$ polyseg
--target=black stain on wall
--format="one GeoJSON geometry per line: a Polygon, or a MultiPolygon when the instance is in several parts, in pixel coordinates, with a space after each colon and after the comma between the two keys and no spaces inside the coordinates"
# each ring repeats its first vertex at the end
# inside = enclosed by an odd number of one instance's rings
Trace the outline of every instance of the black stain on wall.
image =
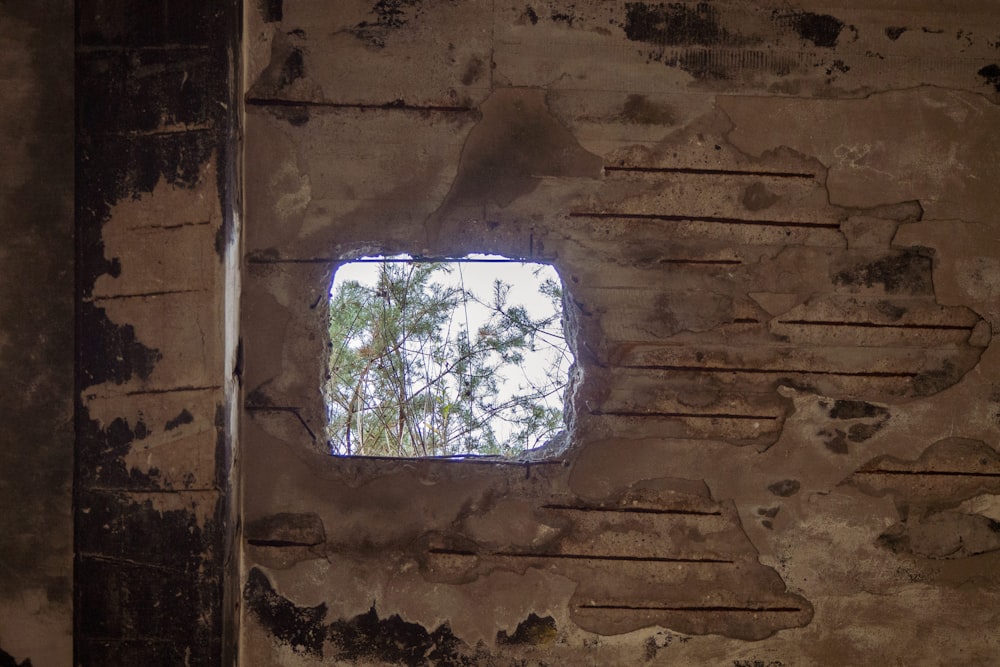
{"type": "Polygon", "coordinates": [[[770,484],[767,488],[771,493],[780,497],[789,497],[794,495],[799,492],[801,485],[798,480],[790,479],[786,479],[770,484]]]}
{"type": "Polygon", "coordinates": [[[276,592],[265,574],[258,568],[251,568],[243,594],[249,610],[272,636],[296,652],[322,656],[323,646],[328,630],[324,622],[327,610],[326,605],[322,604],[315,607],[300,607],[287,600],[276,592]]]}
{"type": "Polygon", "coordinates": [[[92,363],[81,367],[83,388],[108,382],[120,385],[126,383],[135,376],[145,381],[149,378],[156,364],[162,357],[158,350],[147,347],[137,340],[133,325],[117,325],[108,318],[104,310],[91,303],[85,303],[80,306],[78,323],[81,339],[78,346],[79,352],[85,359],[95,359],[103,355],[109,363],[92,363]]]}
{"type": "Polygon", "coordinates": [[[996,64],[992,64],[983,67],[977,71],[977,74],[984,79],[987,84],[994,86],[995,90],[1000,94],[1000,65],[996,64]]]}
{"type": "Polygon", "coordinates": [[[332,644],[337,650],[337,660],[364,661],[376,660],[386,664],[406,665],[412,667],[431,665],[446,667],[469,667],[482,663],[469,654],[467,645],[455,636],[448,625],[444,624],[429,633],[422,625],[405,622],[396,614],[380,620],[374,606],[367,613],[356,616],[351,619],[334,621],[329,628],[329,636],[332,644]]]}
{"type": "Polygon", "coordinates": [[[174,418],[166,422],[165,426],[165,430],[168,431],[175,429],[182,425],[192,423],[193,421],[193,415],[186,409],[182,409],[182,411],[174,418]]]}
{"type": "Polygon", "coordinates": [[[279,22],[283,20],[283,0],[258,0],[258,8],[266,23],[279,22]]]}
{"type": "Polygon", "coordinates": [[[76,454],[78,470],[78,483],[85,487],[96,487],[141,490],[155,489],[159,471],[153,467],[146,473],[125,467],[124,458],[132,448],[133,444],[145,434],[145,424],[140,421],[133,428],[125,418],[116,418],[105,426],[90,418],[86,411],[82,410],[77,419],[78,447],[76,454]]]}
{"type": "Polygon", "coordinates": [[[889,412],[886,408],[862,401],[852,400],[836,400],[828,415],[833,419],[844,420],[859,419],[881,417],[888,417],[889,412]]]}
{"type": "Polygon", "coordinates": [[[383,48],[386,44],[386,38],[389,32],[402,28],[408,24],[410,20],[421,14],[422,0],[378,0],[372,7],[370,14],[374,17],[373,21],[362,21],[355,26],[353,31],[356,37],[376,48],[383,48]]]}
{"type": "Polygon", "coordinates": [[[552,12],[550,17],[553,22],[559,22],[564,23],[571,28],[573,24],[577,20],[577,16],[573,12],[573,7],[571,4],[568,8],[569,11],[564,11],[560,12],[556,11],[552,12]]]}
{"type": "Polygon", "coordinates": [[[898,40],[902,34],[909,29],[905,27],[895,26],[886,27],[884,31],[886,36],[891,40],[894,41],[898,40]]]}
{"type": "Polygon", "coordinates": [[[731,35],[720,26],[716,9],[708,3],[702,1],[693,8],[681,3],[656,4],[646,3],[627,3],[624,30],[628,40],[645,42],[664,46],[711,45],[734,41],[731,35]]]}
{"type": "Polygon", "coordinates": [[[917,295],[933,295],[932,275],[934,250],[920,247],[913,247],[893,252],[871,262],[862,263],[836,273],[833,279],[836,285],[872,288],[880,284],[888,293],[903,293],[917,295]]]}
{"type": "Polygon", "coordinates": [[[830,15],[807,12],[793,12],[791,13],[775,13],[775,20],[780,25],[788,25],[804,40],[812,42],[816,47],[831,48],[836,47],[840,34],[845,26],[844,22],[830,15]]]}
{"type": "Polygon", "coordinates": [[[823,429],[817,433],[824,438],[823,442],[825,447],[834,454],[845,455],[849,453],[849,449],[846,440],[846,432],[840,429],[827,430],[823,429]]]}
{"type": "Polygon", "coordinates": [[[18,663],[15,658],[0,648],[0,667],[33,667],[30,658],[18,663]]]}
{"type": "Polygon", "coordinates": [[[855,424],[850,427],[848,433],[848,439],[853,442],[859,443],[867,440],[874,436],[882,427],[885,422],[873,424],[855,424]]]}
{"type": "Polygon", "coordinates": [[[305,66],[302,50],[294,47],[287,56],[282,64],[277,82],[279,88],[285,88],[295,81],[304,77],[305,71],[305,66]]]}

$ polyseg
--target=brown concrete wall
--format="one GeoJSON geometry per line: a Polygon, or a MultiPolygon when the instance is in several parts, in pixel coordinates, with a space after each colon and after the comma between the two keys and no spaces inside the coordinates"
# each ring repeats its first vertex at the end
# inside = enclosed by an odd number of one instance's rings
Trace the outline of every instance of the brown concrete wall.
{"type": "Polygon", "coordinates": [[[0,412],[0,664],[69,665],[71,661],[72,557],[71,483],[73,460],[72,410],[73,362],[73,159],[72,2],[50,2],[0,4],[0,171],[0,375],[4,382],[0,412]]]}
{"type": "Polygon", "coordinates": [[[995,633],[1000,535],[1000,391],[994,331],[1000,326],[996,175],[1000,16],[994,3],[794,2],[309,2],[250,3],[247,27],[247,221],[243,333],[246,351],[243,663],[256,665],[359,664],[878,664],[993,663],[1000,652],[995,633]],[[362,253],[397,252],[444,256],[490,252],[554,263],[566,283],[568,325],[577,362],[567,416],[571,447],[559,456],[531,462],[384,461],[329,458],[323,445],[324,296],[337,263],[362,253]]]}

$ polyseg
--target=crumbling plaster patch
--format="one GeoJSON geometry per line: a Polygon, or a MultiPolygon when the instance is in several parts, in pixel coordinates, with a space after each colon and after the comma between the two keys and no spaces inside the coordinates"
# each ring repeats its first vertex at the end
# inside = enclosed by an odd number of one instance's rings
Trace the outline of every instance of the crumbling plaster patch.
{"type": "Polygon", "coordinates": [[[873,93],[861,100],[830,100],[721,96],[718,103],[734,126],[726,138],[741,150],[756,156],[779,145],[813,156],[829,169],[827,184],[831,204],[857,208],[919,200],[924,208],[925,219],[956,219],[970,222],[989,221],[1000,200],[990,178],[992,158],[1000,148],[994,130],[1000,109],[984,95],[932,87],[873,93]],[[766,125],[756,122],[765,112],[770,120],[766,125]]]}

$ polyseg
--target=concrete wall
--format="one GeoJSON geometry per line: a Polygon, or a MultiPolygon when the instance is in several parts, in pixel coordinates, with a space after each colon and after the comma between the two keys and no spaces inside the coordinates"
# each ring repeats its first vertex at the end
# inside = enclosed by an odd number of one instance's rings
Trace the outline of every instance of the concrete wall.
{"type": "Polygon", "coordinates": [[[0,416],[0,664],[69,665],[71,660],[72,560],[71,484],[73,464],[73,155],[72,2],[49,1],[32,3],[5,3],[0,6],[0,157],[0,376],[5,381],[0,416]]]}
{"type": "Polygon", "coordinates": [[[245,341],[243,663],[256,665],[361,664],[925,664],[951,660],[988,665],[1000,651],[995,634],[1000,547],[1000,389],[994,332],[1000,324],[1000,247],[996,234],[1000,14],[993,3],[912,3],[728,2],[676,3],[560,2],[301,2],[248,4],[246,101],[247,215],[243,333],[245,341]],[[560,455],[529,462],[391,461],[329,458],[323,444],[324,298],[337,263],[362,253],[397,252],[452,257],[474,250],[553,263],[566,283],[568,327],[577,362],[567,413],[571,447],[560,455]]]}
{"type": "Polygon", "coordinates": [[[234,521],[231,516],[236,348],[236,309],[239,188],[234,85],[237,72],[239,17],[232,2],[164,2],[133,4],[83,0],[77,3],[76,64],[77,141],[76,160],[77,305],[76,450],[74,486],[75,550],[74,663],[81,665],[218,665],[231,655],[230,607],[225,602],[234,521]]]}

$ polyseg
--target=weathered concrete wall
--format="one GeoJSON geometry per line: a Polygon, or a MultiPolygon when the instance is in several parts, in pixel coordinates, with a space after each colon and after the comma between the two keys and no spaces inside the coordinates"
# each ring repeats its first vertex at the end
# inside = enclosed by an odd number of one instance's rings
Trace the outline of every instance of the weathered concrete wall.
{"type": "Polygon", "coordinates": [[[76,397],[74,662],[81,665],[219,665],[233,654],[225,585],[235,521],[231,517],[236,340],[238,183],[235,88],[239,19],[233,3],[164,1],[129,5],[83,0],[77,3],[76,70],[77,393],[76,397]]]}
{"type": "Polygon", "coordinates": [[[248,6],[246,291],[244,663],[249,664],[865,664],[994,663],[1000,650],[996,633],[1000,553],[1000,360],[992,334],[1000,325],[997,163],[1000,89],[1000,10],[994,2],[964,3],[800,2],[321,2],[281,0],[248,6]],[[446,256],[480,250],[553,263],[564,279],[577,368],[567,418],[572,447],[554,460],[514,463],[333,459],[323,453],[324,296],[338,261],[379,251],[446,256]]]}
{"type": "Polygon", "coordinates": [[[73,161],[72,2],[0,3],[0,85],[4,98],[0,106],[0,376],[5,380],[0,422],[0,664],[69,665],[71,661],[72,561],[71,481],[73,461],[72,400],[73,372],[73,161]]]}

